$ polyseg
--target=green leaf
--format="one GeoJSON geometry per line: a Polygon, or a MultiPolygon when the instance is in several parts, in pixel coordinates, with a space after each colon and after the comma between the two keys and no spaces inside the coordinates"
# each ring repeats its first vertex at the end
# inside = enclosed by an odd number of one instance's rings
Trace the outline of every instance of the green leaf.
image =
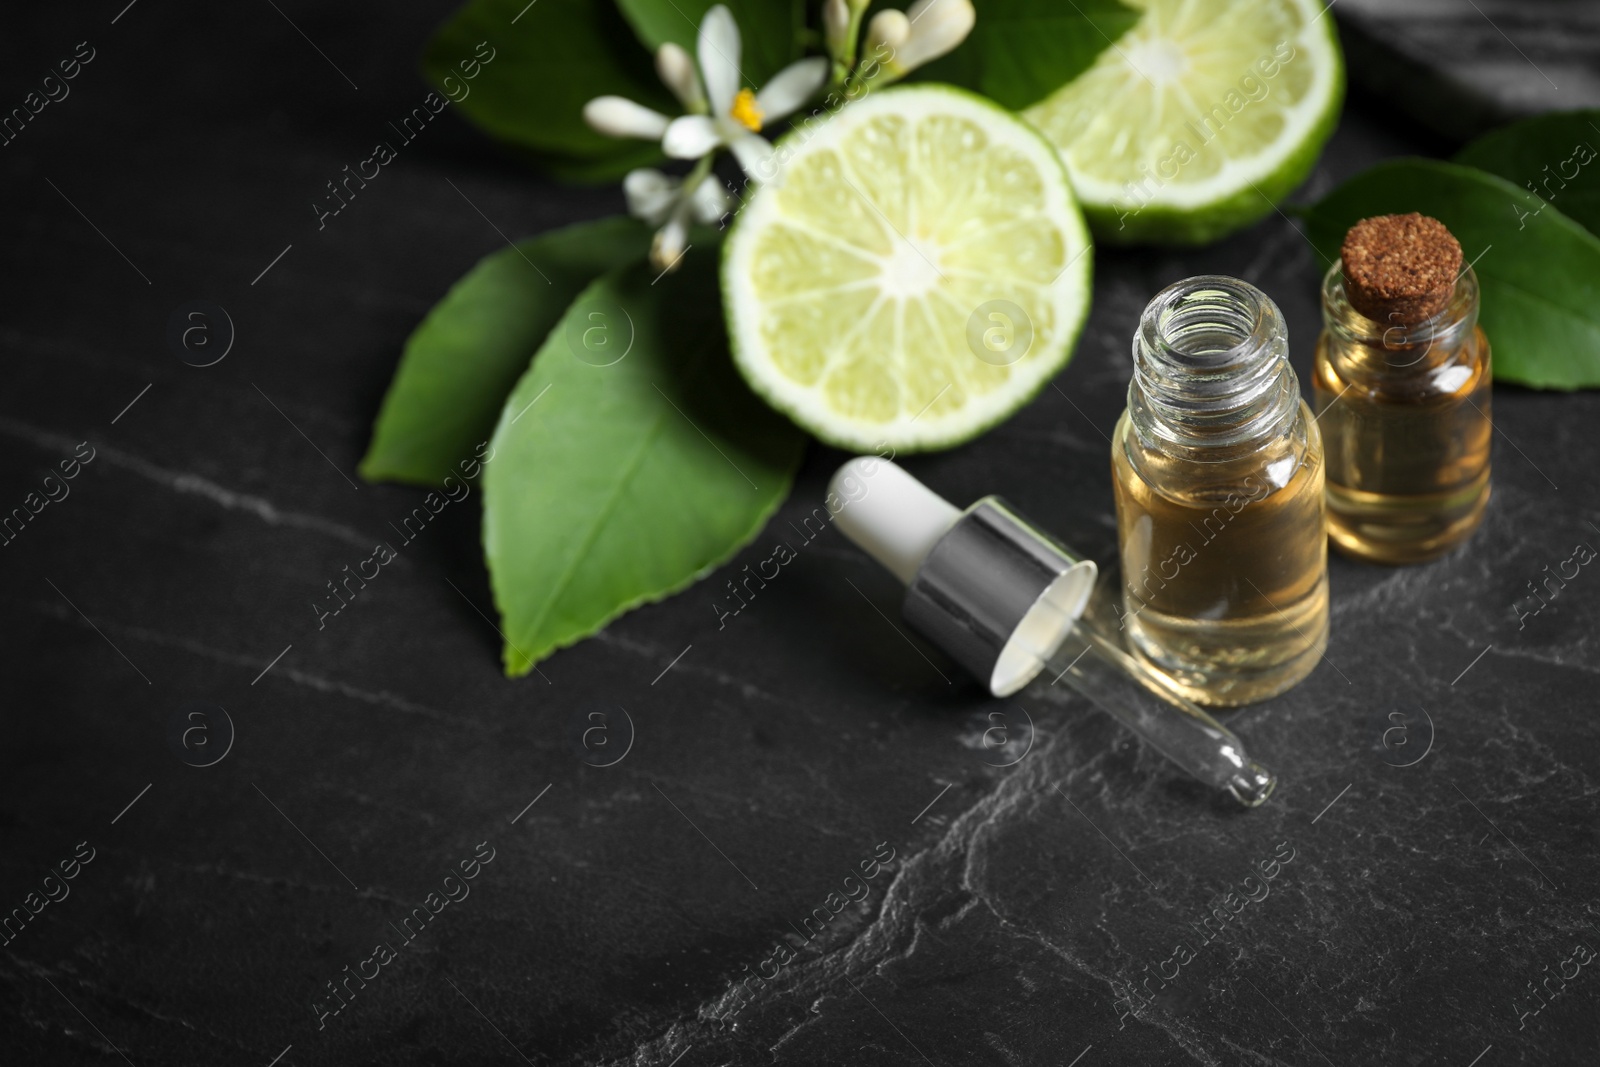
{"type": "Polygon", "coordinates": [[[474,0],[470,0],[431,39],[422,62],[425,74],[477,124],[496,137],[523,148],[609,164],[602,170],[606,178],[617,177],[629,168],[662,158],[658,147],[646,142],[616,140],[593,131],[581,117],[585,102],[604,94],[622,95],[670,115],[681,110],[654,73],[652,55],[641,46],[610,0],[474,0]]]}
{"type": "Polygon", "coordinates": [[[1586,227],[1592,233],[1600,234],[1600,164],[1596,163],[1600,134],[1600,109],[1549,114],[1521,121],[1490,133],[1466,146],[1455,158],[1456,162],[1491,172],[1529,190],[1558,207],[1562,213],[1586,227]]]}
{"type": "Polygon", "coordinates": [[[1136,23],[1140,13],[1115,0],[1076,0],[1070,4],[1058,0],[974,0],[977,16],[972,34],[955,51],[917,72],[919,79],[949,82],[979,91],[1006,107],[1017,111],[1041,100],[1089,68],[1099,54],[1136,23]]]}
{"type": "Polygon", "coordinates": [[[506,403],[483,475],[485,552],[505,638],[504,661],[508,676],[521,676],[550,652],[588,636],[625,611],[682,589],[726,559],[756,535],[787,493],[803,447],[804,436],[752,394],[735,371],[728,353],[719,296],[716,249],[697,241],[680,271],[660,278],[645,264],[621,268],[600,278],[577,299],[506,403]]]}
{"type": "Polygon", "coordinates": [[[1441,220],[1456,236],[1478,276],[1481,290],[1480,321],[1492,344],[1495,379],[1542,388],[1570,389],[1600,385],[1600,240],[1523,188],[1483,171],[1445,162],[1416,159],[1387,161],[1357,176],[1305,211],[1309,238],[1329,263],[1335,260],[1347,229],[1361,219],[1377,215],[1417,211],[1441,220]]]}
{"type": "Polygon", "coordinates": [[[409,337],[398,369],[383,402],[360,474],[370,481],[389,479],[436,486],[490,436],[506,397],[575,296],[599,275],[621,264],[644,257],[651,235],[641,223],[626,218],[613,218],[559,229],[487,256],[457,282],[409,337]]]}
{"type": "Polygon", "coordinates": [[[706,11],[719,2],[728,7],[741,32],[742,54],[739,63],[745,81],[751,88],[759,88],[780,69],[801,56],[801,33],[804,23],[804,3],[799,0],[617,0],[618,5],[645,45],[652,50],[667,42],[679,44],[694,57],[699,25],[706,11]]]}

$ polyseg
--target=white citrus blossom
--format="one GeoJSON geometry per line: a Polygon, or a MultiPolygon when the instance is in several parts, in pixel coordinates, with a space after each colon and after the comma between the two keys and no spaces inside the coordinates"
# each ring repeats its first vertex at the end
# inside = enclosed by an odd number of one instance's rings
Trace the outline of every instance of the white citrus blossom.
{"type": "Polygon", "coordinates": [[[879,48],[886,48],[890,54],[882,65],[892,77],[897,78],[952,51],[966,39],[975,24],[976,12],[970,0],[919,0],[905,12],[889,9],[879,12],[868,25],[867,54],[876,54],[879,48]]]}
{"type": "Polygon", "coordinates": [[[630,213],[651,225],[660,227],[652,243],[651,262],[660,270],[675,269],[684,252],[690,221],[708,224],[716,222],[727,212],[731,202],[717,179],[710,175],[694,180],[694,186],[686,190],[684,180],[650,168],[641,168],[630,172],[624,179],[623,188],[630,213]]]}
{"type": "Polygon", "coordinates": [[[709,114],[688,115],[671,121],[661,141],[666,155],[682,159],[697,159],[726,146],[753,180],[764,177],[775,149],[760,133],[765,125],[790,115],[822,87],[828,75],[829,61],[821,56],[802,59],[780,70],[758,93],[742,87],[739,67],[741,39],[737,24],[726,6],[719,4],[708,10],[699,28],[697,55],[709,105],[709,114]]]}

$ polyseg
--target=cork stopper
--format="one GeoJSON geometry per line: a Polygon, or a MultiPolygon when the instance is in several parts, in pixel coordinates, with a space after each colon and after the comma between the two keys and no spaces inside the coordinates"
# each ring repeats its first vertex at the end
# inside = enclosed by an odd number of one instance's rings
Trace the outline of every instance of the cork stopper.
{"type": "Polygon", "coordinates": [[[1362,220],[1348,231],[1341,248],[1342,270],[1349,302],[1361,315],[1387,325],[1412,326],[1436,315],[1449,304],[1462,268],[1463,253],[1458,242],[1441,221],[1415,213],[1379,216],[1362,220]]]}

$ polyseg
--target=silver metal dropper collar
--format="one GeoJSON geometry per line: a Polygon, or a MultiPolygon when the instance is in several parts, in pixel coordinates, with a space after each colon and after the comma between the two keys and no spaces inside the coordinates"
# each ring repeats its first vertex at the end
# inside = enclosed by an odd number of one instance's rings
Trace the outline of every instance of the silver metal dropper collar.
{"type": "Polygon", "coordinates": [[[1081,615],[1095,584],[1096,563],[1080,558],[1029,523],[1000,498],[990,496],[971,506],[930,549],[907,589],[903,612],[908,622],[1001,697],[1015,693],[1035,677],[1081,615]]]}
{"type": "Polygon", "coordinates": [[[997,696],[1009,696],[1035,677],[1072,628],[1088,602],[1098,569],[1053,540],[996,497],[987,497],[961,512],[894,463],[860,456],[845,463],[831,480],[829,497],[841,500],[835,520],[843,533],[908,585],[903,616],[920,633],[961,664],[997,696]]]}

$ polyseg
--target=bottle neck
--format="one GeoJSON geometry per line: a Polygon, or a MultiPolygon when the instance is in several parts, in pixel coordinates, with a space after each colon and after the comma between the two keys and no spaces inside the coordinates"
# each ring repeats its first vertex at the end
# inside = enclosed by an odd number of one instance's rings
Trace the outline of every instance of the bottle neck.
{"type": "Polygon", "coordinates": [[[1287,360],[1287,333],[1281,311],[1267,295],[1246,282],[1222,276],[1201,276],[1173,284],[1153,298],[1143,313],[1133,344],[1134,370],[1128,393],[1130,423],[1144,447],[1197,460],[1223,459],[1248,452],[1288,432],[1300,410],[1298,382],[1287,360]]]}
{"type": "Polygon", "coordinates": [[[1363,316],[1350,304],[1340,263],[1336,262],[1323,277],[1321,296],[1326,341],[1330,346],[1330,354],[1341,373],[1358,372],[1370,377],[1399,378],[1424,375],[1452,359],[1473,336],[1479,311],[1479,287],[1470,264],[1462,270],[1448,305],[1436,315],[1413,325],[1386,323],[1363,316]]]}

